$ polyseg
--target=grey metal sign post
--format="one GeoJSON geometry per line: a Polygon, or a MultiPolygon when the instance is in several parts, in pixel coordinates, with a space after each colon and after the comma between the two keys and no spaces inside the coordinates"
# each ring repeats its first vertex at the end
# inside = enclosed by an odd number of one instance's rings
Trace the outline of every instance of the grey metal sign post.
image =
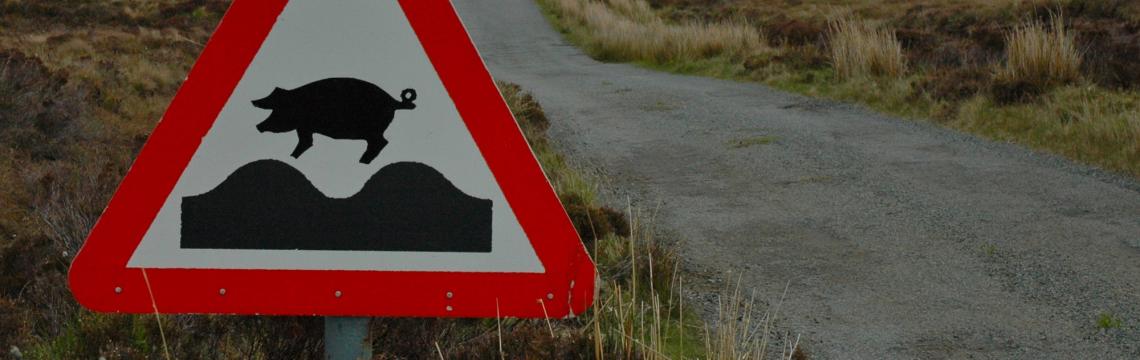
{"type": "Polygon", "coordinates": [[[370,318],[362,317],[324,317],[324,326],[325,360],[366,360],[372,357],[369,329],[370,318]]]}

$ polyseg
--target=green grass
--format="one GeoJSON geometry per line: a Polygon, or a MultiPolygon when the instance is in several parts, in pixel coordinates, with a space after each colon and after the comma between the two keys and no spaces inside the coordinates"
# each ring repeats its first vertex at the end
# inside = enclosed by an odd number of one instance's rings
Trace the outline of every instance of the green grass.
{"type": "Polygon", "coordinates": [[[738,149],[751,147],[759,145],[767,145],[771,144],[776,141],[779,137],[768,135],[758,136],[734,140],[729,142],[728,146],[732,148],[738,149]]]}
{"type": "Polygon", "coordinates": [[[1115,316],[1111,313],[1104,312],[1098,315],[1096,323],[1097,328],[1106,330],[1113,329],[1118,329],[1122,328],[1123,324],[1123,320],[1115,316]]]}
{"type": "Polygon", "coordinates": [[[988,257],[992,257],[997,254],[999,248],[994,243],[986,243],[981,245],[980,250],[988,257]]]}

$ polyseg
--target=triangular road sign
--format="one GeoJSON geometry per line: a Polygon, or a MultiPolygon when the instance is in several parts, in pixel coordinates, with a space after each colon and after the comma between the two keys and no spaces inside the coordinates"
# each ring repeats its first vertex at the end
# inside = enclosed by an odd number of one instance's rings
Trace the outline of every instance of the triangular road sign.
{"type": "Polygon", "coordinates": [[[450,3],[444,0],[238,0],[233,3],[165,115],[148,140],[71,267],[69,284],[78,301],[92,310],[108,312],[481,317],[559,317],[580,313],[594,301],[594,266],[450,3]]]}

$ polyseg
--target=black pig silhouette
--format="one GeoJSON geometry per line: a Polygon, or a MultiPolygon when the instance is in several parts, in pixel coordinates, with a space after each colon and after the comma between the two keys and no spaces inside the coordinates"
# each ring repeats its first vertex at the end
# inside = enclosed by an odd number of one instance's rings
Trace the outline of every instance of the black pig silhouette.
{"type": "Polygon", "coordinates": [[[276,88],[267,97],[251,102],[255,107],[272,111],[268,118],[256,126],[258,131],[279,133],[297,131],[298,143],[291,155],[296,159],[313,145],[313,134],[321,134],[334,139],[366,140],[368,146],[359,161],[365,164],[370,163],[388,143],[383,134],[393,120],[395,110],[410,110],[416,107],[413,102],[417,96],[414,89],[404,89],[399,102],[375,84],[353,78],[330,78],[313,82],[291,90],[276,88]]]}

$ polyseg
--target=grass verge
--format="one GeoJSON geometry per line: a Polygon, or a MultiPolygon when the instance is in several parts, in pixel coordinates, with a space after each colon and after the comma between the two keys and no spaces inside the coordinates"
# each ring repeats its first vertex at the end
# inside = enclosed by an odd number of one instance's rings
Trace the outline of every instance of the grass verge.
{"type": "Polygon", "coordinates": [[[661,70],[763,83],[781,89],[813,96],[860,103],[878,111],[907,118],[929,121],[996,140],[1012,142],[1051,152],[1107,169],[1140,178],[1140,84],[1140,29],[1140,13],[1140,8],[1123,2],[1093,6],[1080,2],[975,2],[963,4],[930,0],[921,4],[820,0],[771,4],[769,0],[735,1],[713,4],[708,1],[629,0],[615,1],[579,0],[538,0],[551,22],[574,43],[599,60],[626,61],[661,70]],[[650,28],[667,32],[719,22],[726,24],[748,24],[768,43],[749,48],[753,51],[666,58],[633,54],[616,58],[604,49],[614,46],[631,48],[656,46],[653,40],[640,45],[614,41],[599,29],[616,22],[655,24],[650,28]],[[575,9],[586,7],[609,14],[585,18],[575,9]],[[625,8],[651,9],[629,17],[625,8]]]}

